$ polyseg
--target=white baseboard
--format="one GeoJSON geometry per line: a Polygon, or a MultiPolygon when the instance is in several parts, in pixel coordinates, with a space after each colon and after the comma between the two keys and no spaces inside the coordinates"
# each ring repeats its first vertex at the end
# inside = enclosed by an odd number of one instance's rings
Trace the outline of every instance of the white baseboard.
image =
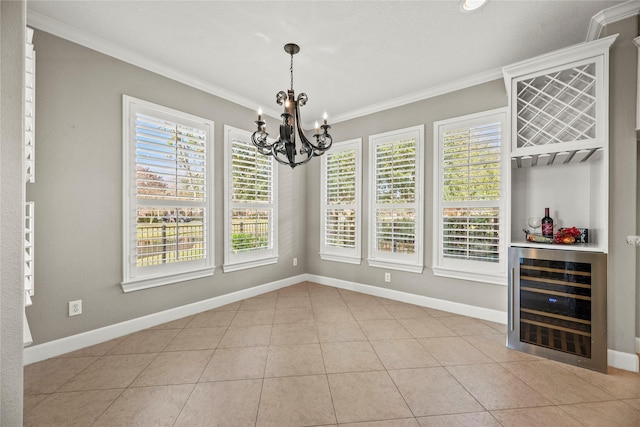
{"type": "MultiPolygon", "coordinates": [[[[477,318],[507,325],[507,312],[468,305],[359,283],[310,274],[302,274],[276,281],[164,311],[49,342],[25,348],[23,355],[23,364],[27,365],[126,335],[168,322],[272,291],[304,281],[308,281],[380,297],[477,318]]],[[[637,354],[627,353],[608,349],[608,365],[616,368],[639,373],[639,359],[637,354]]],[[[640,352],[640,338],[635,338],[636,351],[640,352]]]]}
{"type": "Polygon", "coordinates": [[[269,292],[307,280],[305,275],[303,274],[246,289],[156,313],[63,338],[25,348],[23,354],[23,364],[27,365],[100,343],[136,332],[171,321],[199,313],[228,304],[269,292]]]}
{"type": "Polygon", "coordinates": [[[608,348],[607,358],[608,356],[608,365],[612,367],[629,371],[636,372],[640,372],[639,369],[640,368],[638,354],[634,353],[627,353],[614,350],[608,348]]]}
{"type": "Polygon", "coordinates": [[[307,280],[321,284],[354,291],[407,303],[454,313],[458,314],[490,321],[502,324],[507,324],[508,314],[507,312],[479,307],[450,301],[433,298],[384,288],[353,282],[321,276],[307,274],[307,280]]]}

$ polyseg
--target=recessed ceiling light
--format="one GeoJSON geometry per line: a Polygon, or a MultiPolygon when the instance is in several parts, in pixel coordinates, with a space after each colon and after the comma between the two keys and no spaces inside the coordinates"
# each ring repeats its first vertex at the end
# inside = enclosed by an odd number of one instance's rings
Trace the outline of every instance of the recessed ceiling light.
{"type": "Polygon", "coordinates": [[[476,10],[480,8],[485,4],[487,0],[462,0],[460,5],[460,9],[465,12],[468,12],[476,10]]]}

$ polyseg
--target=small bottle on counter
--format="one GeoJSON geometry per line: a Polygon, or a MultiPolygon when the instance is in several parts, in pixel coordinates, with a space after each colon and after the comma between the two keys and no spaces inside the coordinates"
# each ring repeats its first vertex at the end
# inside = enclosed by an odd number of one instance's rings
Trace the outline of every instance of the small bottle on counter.
{"type": "Polygon", "coordinates": [[[549,208],[545,208],[545,216],[543,217],[541,221],[542,229],[542,234],[544,237],[548,237],[552,238],[554,236],[553,225],[553,220],[549,215],[549,208]]]}

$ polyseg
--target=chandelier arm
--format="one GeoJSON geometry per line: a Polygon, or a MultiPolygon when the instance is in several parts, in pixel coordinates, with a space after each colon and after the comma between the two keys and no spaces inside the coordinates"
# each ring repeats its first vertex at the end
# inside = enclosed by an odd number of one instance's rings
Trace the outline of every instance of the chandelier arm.
{"type": "MultiPolygon", "coordinates": [[[[326,151],[330,149],[332,145],[332,139],[331,135],[327,133],[327,129],[325,128],[323,134],[317,135],[316,134],[316,138],[318,141],[318,146],[322,145],[322,148],[318,150],[320,152],[316,155],[321,155],[326,151]],[[327,144],[326,141],[328,138],[329,142],[327,144]],[[321,142],[322,144],[319,143],[321,142]]],[[[323,124],[323,128],[325,127],[323,124]]]]}
{"type": "MultiPolygon", "coordinates": [[[[277,153],[279,152],[274,152],[273,156],[276,161],[281,164],[290,166],[292,169],[297,166],[304,164],[310,161],[314,156],[308,153],[305,153],[307,157],[300,161],[298,162],[293,161],[289,161],[288,157],[286,160],[279,157],[277,153]]],[[[285,154],[286,156],[286,153],[282,153],[285,154]]]]}
{"type": "Polygon", "coordinates": [[[268,146],[267,145],[264,140],[260,135],[261,131],[257,131],[252,134],[252,141],[254,145],[258,148],[265,148],[268,146]]]}
{"type": "MultiPolygon", "coordinates": [[[[329,148],[319,145],[321,144],[314,144],[306,138],[300,124],[301,123],[299,110],[297,107],[295,111],[296,119],[296,124],[297,130],[301,140],[303,147],[308,151],[310,146],[312,150],[309,150],[314,152],[313,156],[317,156],[322,154],[329,148]],[[319,154],[314,153],[317,151],[319,154]]],[[[326,131],[329,126],[327,125],[323,125],[324,130],[323,141],[325,135],[329,137],[331,144],[332,140],[330,136],[326,131]]],[[[319,137],[318,140],[317,142],[320,142],[319,137]]]]}
{"type": "Polygon", "coordinates": [[[251,137],[253,144],[259,149],[270,149],[273,144],[269,144],[267,140],[268,136],[268,133],[264,132],[260,126],[259,126],[257,131],[254,132],[251,137]]]}
{"type": "Polygon", "coordinates": [[[308,97],[306,93],[300,93],[297,98],[297,103],[298,107],[301,107],[305,105],[308,101],[308,97]]]}
{"type": "Polygon", "coordinates": [[[282,143],[279,140],[272,143],[268,143],[268,134],[259,126],[259,130],[253,133],[251,137],[252,142],[257,149],[260,154],[270,156],[276,157],[276,151],[282,143]]]}
{"type": "Polygon", "coordinates": [[[283,105],[285,100],[288,98],[287,94],[285,91],[281,91],[277,93],[276,97],[276,101],[278,105],[283,105]]]}
{"type": "Polygon", "coordinates": [[[314,148],[315,148],[311,142],[307,139],[300,125],[299,111],[296,107],[295,115],[296,113],[296,128],[302,144],[304,146],[308,145],[314,148]]]}

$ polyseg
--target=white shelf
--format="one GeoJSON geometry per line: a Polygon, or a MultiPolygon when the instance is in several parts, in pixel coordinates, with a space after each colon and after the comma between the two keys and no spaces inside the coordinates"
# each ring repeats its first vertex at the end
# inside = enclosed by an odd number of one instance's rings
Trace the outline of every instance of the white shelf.
{"type": "Polygon", "coordinates": [[[583,243],[566,245],[566,244],[535,243],[526,241],[515,241],[511,243],[511,246],[517,247],[521,247],[541,249],[560,250],[569,251],[592,252],[604,253],[603,248],[599,245],[591,243],[583,243]]]}

